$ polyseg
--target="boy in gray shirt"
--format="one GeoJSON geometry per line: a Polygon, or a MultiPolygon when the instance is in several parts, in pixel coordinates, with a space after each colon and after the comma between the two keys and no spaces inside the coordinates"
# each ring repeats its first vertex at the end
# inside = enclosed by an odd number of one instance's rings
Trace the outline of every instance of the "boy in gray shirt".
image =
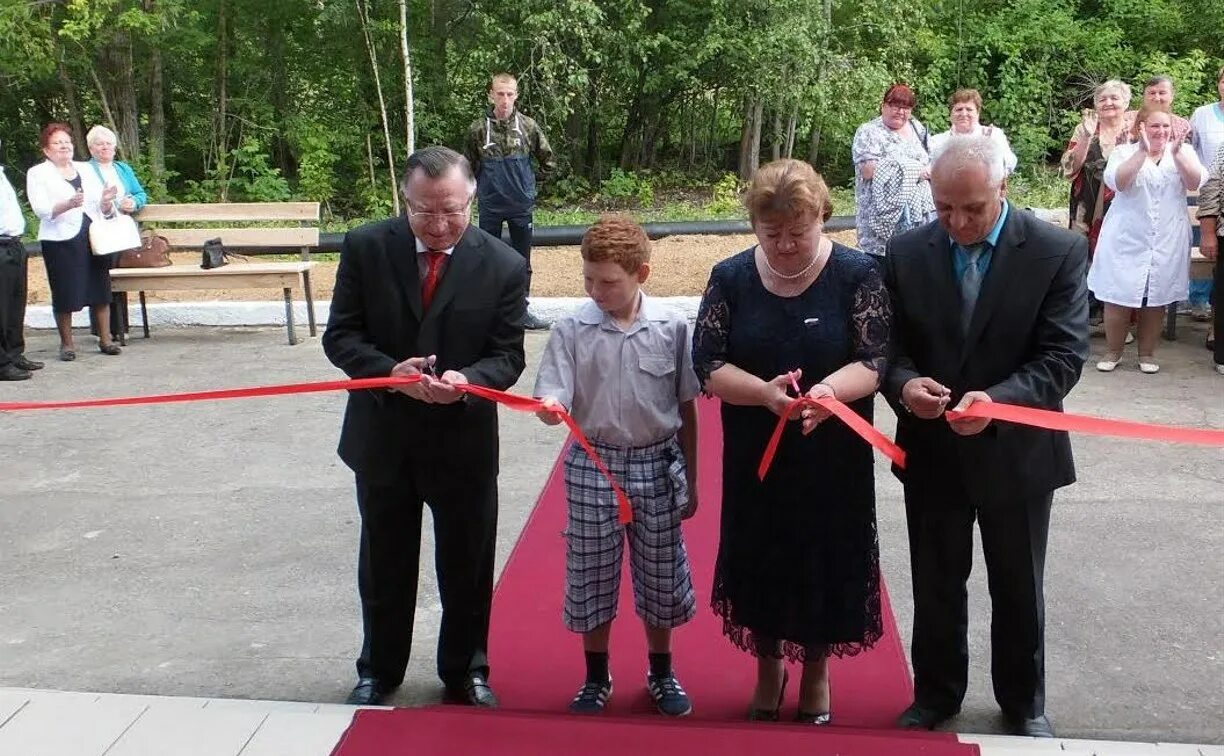
{"type": "MultiPolygon", "coordinates": [[[[575,713],[602,713],[613,690],[608,663],[609,628],[616,613],[624,543],[628,539],[636,611],[644,623],[649,653],[648,690],[660,713],[681,717],[691,712],[691,703],[671,668],[670,631],[695,616],[695,597],[680,524],[697,510],[696,477],[697,418],[694,400],[699,390],[691,359],[691,329],[684,318],[648,298],[639,288],[649,275],[650,242],[642,227],[626,217],[605,216],[585,233],[581,246],[586,291],[592,298],[554,325],[539,368],[534,395],[569,411],[624,490],[632,505],[633,521],[621,528],[613,490],[576,442],[567,450],[564,466],[568,510],[564,620],[569,630],[583,634],[587,677],[569,707],[575,713]]],[[[547,424],[561,422],[556,413],[545,408],[537,414],[547,424]]]]}

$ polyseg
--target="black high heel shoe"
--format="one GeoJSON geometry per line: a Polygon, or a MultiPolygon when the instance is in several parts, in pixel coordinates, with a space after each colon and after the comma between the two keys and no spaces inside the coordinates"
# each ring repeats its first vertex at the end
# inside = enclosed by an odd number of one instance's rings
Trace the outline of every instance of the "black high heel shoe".
{"type": "Polygon", "coordinates": [[[781,685],[778,698],[777,706],[773,710],[753,707],[749,709],[747,717],[748,721],[764,721],[777,722],[780,718],[780,710],[782,706],[789,677],[788,672],[784,667],[781,685]]]}

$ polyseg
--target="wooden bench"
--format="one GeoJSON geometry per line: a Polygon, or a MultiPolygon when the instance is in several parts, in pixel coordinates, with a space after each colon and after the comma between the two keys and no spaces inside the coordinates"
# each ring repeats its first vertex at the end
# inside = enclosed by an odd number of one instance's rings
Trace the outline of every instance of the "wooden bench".
{"type": "Polygon", "coordinates": [[[137,292],[140,300],[144,337],[150,337],[145,291],[262,288],[280,288],[284,295],[289,343],[296,344],[292,291],[298,287],[305,295],[310,335],[318,335],[310,283],[310,271],[316,264],[309,261],[311,250],[319,245],[320,204],[312,202],[270,202],[266,203],[200,203],[147,205],[135,216],[144,230],[149,230],[167,239],[172,251],[201,250],[206,241],[219,238],[227,251],[250,255],[283,254],[295,250],[300,252],[301,262],[246,263],[235,261],[220,268],[205,270],[196,265],[174,265],[162,268],[116,268],[111,271],[112,289],[121,294],[121,341],[128,331],[126,292],[137,292]]]}
{"type": "Polygon", "coordinates": [[[295,331],[292,290],[296,288],[303,290],[306,302],[309,332],[312,337],[318,335],[310,279],[310,270],[316,266],[315,262],[273,262],[269,263],[233,263],[217,269],[205,270],[197,266],[175,265],[159,268],[120,268],[111,270],[112,289],[117,292],[138,292],[141,311],[144,338],[150,337],[145,291],[256,288],[278,288],[283,290],[289,344],[299,344],[295,331]]]}

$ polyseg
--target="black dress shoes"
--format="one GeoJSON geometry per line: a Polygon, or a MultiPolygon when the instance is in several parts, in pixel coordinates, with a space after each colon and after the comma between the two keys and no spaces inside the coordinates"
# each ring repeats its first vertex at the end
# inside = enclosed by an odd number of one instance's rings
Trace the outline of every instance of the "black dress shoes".
{"type": "Polygon", "coordinates": [[[908,707],[899,717],[897,721],[897,726],[904,729],[921,729],[932,730],[947,720],[956,715],[957,711],[947,711],[923,706],[915,702],[908,707]]]}
{"type": "Polygon", "coordinates": [[[447,686],[445,693],[446,702],[486,708],[494,708],[498,707],[498,701],[485,677],[480,674],[472,674],[465,681],[462,688],[455,686],[447,686]]]}
{"type": "Polygon", "coordinates": [[[14,381],[27,380],[31,378],[31,373],[29,370],[22,368],[15,363],[9,363],[0,368],[0,380],[5,381],[14,381]]]}
{"type": "Polygon", "coordinates": [[[1012,735],[1042,738],[1054,738],[1055,734],[1051,724],[1046,715],[1043,714],[1033,718],[1005,715],[1009,727],[1009,731],[1012,735]]]}
{"type": "Polygon", "coordinates": [[[45,364],[39,361],[30,360],[24,356],[21,356],[12,362],[19,368],[28,371],[35,371],[44,368],[45,364]]]}
{"type": "Polygon", "coordinates": [[[383,704],[385,697],[393,688],[384,685],[376,678],[361,677],[345,701],[347,705],[368,706],[375,706],[383,704]]]}

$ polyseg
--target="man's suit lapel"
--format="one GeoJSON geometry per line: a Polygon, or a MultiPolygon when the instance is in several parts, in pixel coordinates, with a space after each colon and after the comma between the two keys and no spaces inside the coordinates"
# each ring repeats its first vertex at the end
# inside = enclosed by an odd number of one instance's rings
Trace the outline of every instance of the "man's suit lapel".
{"type": "Polygon", "coordinates": [[[981,336],[995,309],[1006,295],[1007,287],[1017,285],[1023,274],[1020,264],[1025,237],[1022,219],[1017,208],[1011,207],[999,238],[999,243],[992,252],[989,268],[984,278],[968,331],[964,340],[961,361],[962,365],[981,336]]]}
{"type": "Polygon", "coordinates": [[[925,260],[928,267],[927,280],[931,282],[932,287],[929,301],[933,303],[940,318],[943,332],[953,336],[960,336],[960,292],[955,280],[949,236],[938,223],[931,223],[927,242],[928,250],[925,260]]]}
{"type": "Polygon", "coordinates": [[[421,284],[417,260],[416,242],[406,218],[400,218],[392,227],[392,236],[388,250],[388,255],[395,273],[395,281],[403,288],[403,295],[418,323],[422,320],[421,284]]]}

